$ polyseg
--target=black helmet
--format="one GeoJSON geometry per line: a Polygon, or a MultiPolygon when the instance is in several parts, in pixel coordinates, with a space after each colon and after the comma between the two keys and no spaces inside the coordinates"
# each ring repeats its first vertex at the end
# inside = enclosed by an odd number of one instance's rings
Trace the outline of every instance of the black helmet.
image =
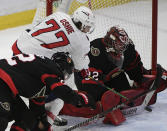
{"type": "Polygon", "coordinates": [[[66,52],[58,52],[54,54],[53,55],[51,58],[55,63],[56,61],[56,65],[57,64],[59,68],[62,72],[64,75],[64,79],[68,79],[71,74],[73,73],[74,69],[74,64],[71,58],[72,57],[70,57],[68,52],[64,53],[66,52]]]}

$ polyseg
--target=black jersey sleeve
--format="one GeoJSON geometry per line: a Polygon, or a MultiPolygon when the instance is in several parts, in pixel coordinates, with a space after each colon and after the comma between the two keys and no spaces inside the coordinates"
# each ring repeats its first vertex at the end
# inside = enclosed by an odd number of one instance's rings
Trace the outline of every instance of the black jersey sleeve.
{"type": "Polygon", "coordinates": [[[143,63],[142,63],[140,55],[135,48],[134,44],[129,44],[127,49],[124,53],[124,59],[123,68],[126,72],[131,80],[133,80],[137,82],[141,81],[144,70],[143,63]]]}
{"type": "Polygon", "coordinates": [[[70,87],[66,85],[56,76],[52,75],[53,76],[47,76],[44,81],[44,83],[47,85],[45,86],[51,90],[48,93],[48,99],[47,97],[46,102],[49,102],[57,98],[59,98],[66,102],[67,103],[71,103],[71,102],[73,98],[74,92],[70,87]]]}

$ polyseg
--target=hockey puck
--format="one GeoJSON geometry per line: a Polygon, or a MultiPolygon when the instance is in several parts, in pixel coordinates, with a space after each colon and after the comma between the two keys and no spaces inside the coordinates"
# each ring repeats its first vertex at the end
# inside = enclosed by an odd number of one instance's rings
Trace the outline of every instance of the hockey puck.
{"type": "Polygon", "coordinates": [[[145,109],[146,110],[149,112],[152,112],[152,109],[148,106],[146,106],[145,109]]]}

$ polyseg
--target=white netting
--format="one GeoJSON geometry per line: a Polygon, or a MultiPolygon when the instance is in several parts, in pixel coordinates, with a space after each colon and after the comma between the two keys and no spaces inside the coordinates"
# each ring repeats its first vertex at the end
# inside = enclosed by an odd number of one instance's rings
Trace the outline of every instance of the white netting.
{"type": "Polygon", "coordinates": [[[39,22],[45,17],[46,17],[46,0],[39,0],[37,7],[36,13],[33,20],[32,24],[34,25],[39,22]]]}

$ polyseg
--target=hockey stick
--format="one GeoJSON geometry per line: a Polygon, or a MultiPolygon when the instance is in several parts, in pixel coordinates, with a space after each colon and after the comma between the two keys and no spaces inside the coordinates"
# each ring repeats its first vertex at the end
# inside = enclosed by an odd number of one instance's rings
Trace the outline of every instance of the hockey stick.
{"type": "MultiPolygon", "coordinates": [[[[150,109],[148,105],[150,101],[156,90],[154,90],[146,94],[145,99],[144,99],[142,104],[139,106],[134,107],[123,110],[122,109],[123,114],[127,116],[136,114],[142,111],[142,110],[146,110],[150,112],[152,111],[151,107],[150,109]]],[[[151,90],[152,86],[151,84],[150,88],[151,90]]]]}
{"type": "Polygon", "coordinates": [[[120,110],[122,111],[122,112],[126,117],[138,114],[145,110],[149,111],[150,112],[153,110],[151,109],[147,106],[155,91],[156,90],[154,90],[150,92],[146,94],[146,95],[145,99],[144,99],[142,104],[138,106],[132,107],[125,109],[120,110]]]}
{"type": "MultiPolygon", "coordinates": [[[[148,92],[145,97],[145,99],[144,99],[142,104],[138,106],[132,107],[125,109],[123,109],[121,110],[123,114],[127,117],[128,116],[130,116],[138,114],[143,111],[146,110],[150,112],[153,111],[149,108],[147,108],[147,106],[155,91],[156,90],[151,90],[153,91],[148,92]]],[[[153,87],[155,80],[150,87],[150,89],[153,87]]]]}
{"type": "MultiPolygon", "coordinates": [[[[123,109],[121,110],[122,112],[125,116],[129,116],[137,114],[139,114],[141,111],[146,110],[150,112],[152,111],[152,109],[148,107],[148,103],[149,103],[156,90],[152,90],[152,91],[146,94],[145,99],[144,99],[142,104],[138,106],[127,108],[128,109],[123,109]]],[[[150,87],[150,89],[153,88],[154,82],[156,81],[154,81],[150,87]]]]}
{"type": "MultiPolygon", "coordinates": [[[[124,115],[127,116],[131,116],[137,114],[138,114],[144,110],[146,110],[150,112],[152,111],[152,109],[148,107],[148,103],[149,103],[156,90],[152,90],[152,91],[146,94],[145,99],[144,99],[142,104],[138,106],[127,108],[128,109],[123,109],[121,110],[124,115]]],[[[154,81],[150,87],[150,90],[152,88],[155,81],[154,81]]]]}
{"type": "Polygon", "coordinates": [[[103,116],[109,113],[110,112],[111,112],[122,107],[126,106],[127,104],[132,102],[142,96],[146,95],[146,94],[151,92],[157,89],[160,82],[160,81],[162,74],[161,66],[159,65],[158,65],[156,78],[153,83],[152,86],[152,88],[150,88],[147,90],[139,94],[134,97],[129,99],[124,102],[122,102],[122,103],[115,106],[105,111],[90,118],[82,122],[72,126],[67,129],[63,130],[66,131],[71,131],[77,128],[79,128],[83,126],[85,126],[91,124],[91,122],[92,122],[99,119],[103,116]]]}

